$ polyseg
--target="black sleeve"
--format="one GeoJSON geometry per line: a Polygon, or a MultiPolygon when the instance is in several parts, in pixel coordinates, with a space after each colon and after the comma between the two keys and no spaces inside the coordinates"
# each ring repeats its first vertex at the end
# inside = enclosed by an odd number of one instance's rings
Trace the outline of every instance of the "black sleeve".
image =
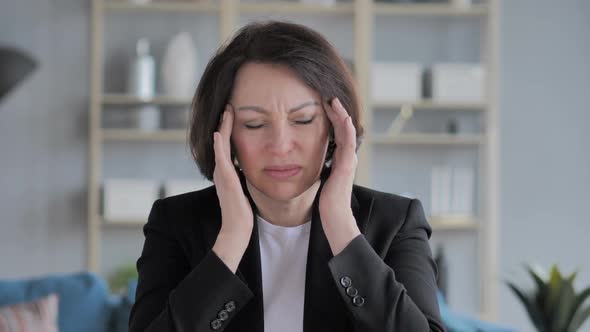
{"type": "Polygon", "coordinates": [[[445,331],[440,315],[436,294],[436,268],[428,242],[431,232],[419,200],[413,199],[409,204],[404,224],[393,240],[384,259],[375,252],[363,234],[354,238],[344,250],[330,260],[329,266],[336,284],[355,322],[355,331],[362,332],[377,331],[381,332],[404,331],[445,331]]]}
{"type": "Polygon", "coordinates": [[[205,253],[199,263],[191,270],[189,262],[178,241],[172,221],[168,220],[165,210],[165,200],[157,200],[152,207],[147,223],[144,228],[145,241],[141,255],[137,262],[138,280],[135,302],[130,313],[129,332],[159,331],[223,331],[231,320],[254,295],[243,281],[234,274],[212,250],[205,253]]]}

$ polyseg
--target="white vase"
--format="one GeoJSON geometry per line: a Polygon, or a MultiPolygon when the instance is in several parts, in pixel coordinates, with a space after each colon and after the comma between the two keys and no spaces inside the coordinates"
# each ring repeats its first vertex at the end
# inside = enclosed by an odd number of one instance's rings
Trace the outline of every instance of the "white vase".
{"type": "Polygon", "coordinates": [[[184,98],[188,98],[192,96],[197,85],[197,79],[198,55],[196,47],[189,33],[185,32],[181,32],[174,36],[168,45],[163,58],[161,68],[162,89],[165,94],[173,97],[184,98]]]}

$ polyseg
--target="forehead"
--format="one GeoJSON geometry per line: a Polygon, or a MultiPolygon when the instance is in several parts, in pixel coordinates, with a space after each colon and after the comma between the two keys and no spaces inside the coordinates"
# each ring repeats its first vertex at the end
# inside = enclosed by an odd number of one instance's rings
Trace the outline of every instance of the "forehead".
{"type": "Polygon", "coordinates": [[[236,76],[232,93],[232,101],[237,107],[241,103],[256,103],[261,105],[286,104],[299,103],[310,100],[315,99],[319,101],[319,94],[307,85],[298,77],[294,71],[285,65],[277,64],[253,63],[246,63],[240,67],[236,76]]]}

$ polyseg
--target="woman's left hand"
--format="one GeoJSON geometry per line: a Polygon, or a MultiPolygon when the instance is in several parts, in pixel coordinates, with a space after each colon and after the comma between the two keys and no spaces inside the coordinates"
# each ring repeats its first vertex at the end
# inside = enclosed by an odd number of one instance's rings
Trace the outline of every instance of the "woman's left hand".
{"type": "Polygon", "coordinates": [[[326,113],[334,129],[334,136],[336,147],[332,159],[330,175],[324,184],[320,194],[319,205],[320,218],[334,256],[338,254],[353,239],[361,233],[351,210],[351,199],[353,183],[358,162],[356,151],[356,131],[351,118],[338,99],[334,98],[326,108],[326,113]]]}

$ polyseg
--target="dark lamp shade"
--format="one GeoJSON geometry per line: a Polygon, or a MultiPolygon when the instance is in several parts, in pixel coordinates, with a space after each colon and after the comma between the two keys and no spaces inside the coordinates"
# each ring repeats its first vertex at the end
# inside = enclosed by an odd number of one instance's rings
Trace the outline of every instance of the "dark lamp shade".
{"type": "Polygon", "coordinates": [[[0,100],[2,100],[7,93],[19,84],[19,83],[35,69],[37,65],[34,59],[28,55],[20,51],[13,49],[0,47],[0,100]]]}

